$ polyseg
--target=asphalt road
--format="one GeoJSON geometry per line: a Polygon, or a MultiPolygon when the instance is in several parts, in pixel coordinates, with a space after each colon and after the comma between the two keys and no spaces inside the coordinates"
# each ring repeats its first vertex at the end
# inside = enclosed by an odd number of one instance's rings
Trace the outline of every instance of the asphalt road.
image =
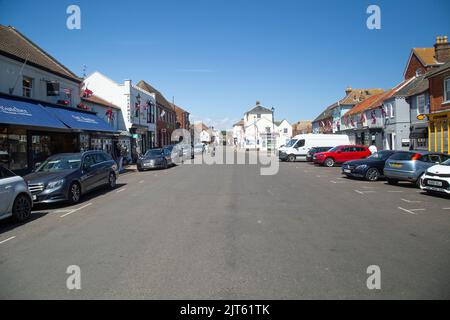
{"type": "Polygon", "coordinates": [[[120,177],[118,188],[112,191],[100,190],[84,198],[82,203],[72,207],[62,205],[37,207],[32,220],[20,226],[7,221],[0,222],[0,299],[239,299],[411,299],[450,299],[450,199],[425,195],[408,185],[390,186],[382,182],[371,183],[343,178],[339,168],[320,168],[307,163],[281,163],[279,173],[274,176],[261,176],[258,165],[183,165],[166,170],[127,174],[120,177]],[[68,290],[66,286],[66,268],[75,264],[81,269],[81,290],[68,290]],[[366,285],[367,267],[378,265],[381,271],[381,290],[369,290],[366,285]]]}

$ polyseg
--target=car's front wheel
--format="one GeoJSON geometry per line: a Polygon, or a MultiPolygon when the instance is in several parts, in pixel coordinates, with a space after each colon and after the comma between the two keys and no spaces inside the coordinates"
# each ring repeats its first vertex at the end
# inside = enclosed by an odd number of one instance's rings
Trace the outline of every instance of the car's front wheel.
{"type": "Polygon", "coordinates": [[[371,168],[367,171],[366,175],[366,179],[370,181],[376,181],[378,180],[380,175],[379,171],[375,168],[371,168]]]}
{"type": "Polygon", "coordinates": [[[21,222],[25,221],[29,219],[31,215],[31,208],[32,206],[31,201],[29,197],[23,194],[21,194],[16,198],[14,202],[12,211],[13,217],[17,222],[21,222]]]}
{"type": "Polygon", "coordinates": [[[335,163],[334,159],[330,158],[327,158],[324,163],[325,165],[325,166],[329,167],[333,167],[335,163]]]}
{"type": "Polygon", "coordinates": [[[115,188],[117,183],[115,174],[112,171],[109,175],[108,184],[110,189],[114,189],[115,188]]]}
{"type": "Polygon", "coordinates": [[[71,184],[69,190],[69,202],[73,204],[75,204],[79,202],[81,197],[81,189],[79,184],[75,182],[71,184]]]}
{"type": "Polygon", "coordinates": [[[291,162],[295,162],[296,158],[296,156],[294,155],[289,155],[288,157],[288,161],[291,162]]]}

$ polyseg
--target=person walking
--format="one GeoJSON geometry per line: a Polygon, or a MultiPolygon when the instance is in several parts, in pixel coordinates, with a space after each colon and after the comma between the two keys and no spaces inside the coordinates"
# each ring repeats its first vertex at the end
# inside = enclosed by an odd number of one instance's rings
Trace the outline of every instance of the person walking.
{"type": "Polygon", "coordinates": [[[372,145],[369,146],[369,151],[373,154],[377,153],[378,151],[377,147],[376,146],[372,144],[372,145]]]}

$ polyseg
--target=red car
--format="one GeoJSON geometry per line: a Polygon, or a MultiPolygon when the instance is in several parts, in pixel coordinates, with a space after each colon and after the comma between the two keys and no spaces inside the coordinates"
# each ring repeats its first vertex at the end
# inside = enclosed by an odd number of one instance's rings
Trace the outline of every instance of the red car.
{"type": "Polygon", "coordinates": [[[337,163],[343,163],[347,161],[354,160],[362,159],[367,157],[371,155],[370,151],[367,146],[349,145],[342,145],[333,148],[326,152],[319,153],[315,154],[313,160],[315,164],[324,165],[328,167],[333,167],[337,163]]]}

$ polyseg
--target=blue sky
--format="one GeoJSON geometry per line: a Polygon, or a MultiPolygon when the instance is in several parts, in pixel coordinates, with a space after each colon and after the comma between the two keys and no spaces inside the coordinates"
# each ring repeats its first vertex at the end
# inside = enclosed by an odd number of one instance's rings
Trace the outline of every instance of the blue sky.
{"type": "Polygon", "coordinates": [[[275,118],[285,118],[292,123],[302,119],[314,119],[325,107],[343,97],[345,86],[388,88],[400,82],[411,47],[432,47],[437,35],[450,35],[450,0],[415,1],[411,0],[366,1],[362,0],[319,1],[283,0],[224,0],[104,1],[49,0],[33,1],[0,0],[0,24],[14,26],[81,77],[83,65],[87,65],[87,74],[97,70],[119,82],[129,78],[135,83],[142,79],[154,85],[170,100],[175,96],[175,103],[189,110],[196,119],[201,119],[219,128],[230,126],[259,100],[264,106],[275,107],[275,118]],[[366,9],[371,3],[381,6],[382,30],[369,30],[366,26],[366,9]],[[81,30],[67,30],[66,25],[66,9],[72,3],[81,7],[81,30]]]}

